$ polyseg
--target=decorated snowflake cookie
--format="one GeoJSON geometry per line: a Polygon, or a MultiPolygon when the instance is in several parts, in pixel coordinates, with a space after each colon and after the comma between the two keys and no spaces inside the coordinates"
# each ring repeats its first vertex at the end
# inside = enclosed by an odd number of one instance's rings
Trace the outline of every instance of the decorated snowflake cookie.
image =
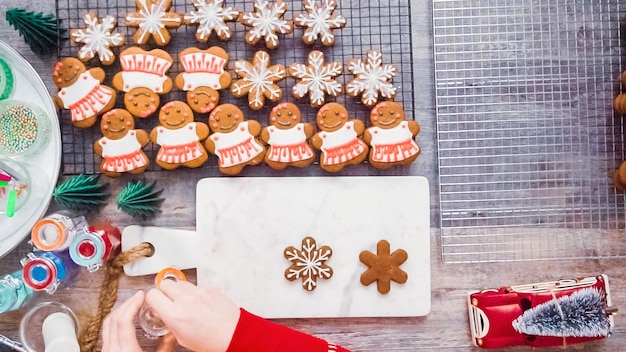
{"type": "Polygon", "coordinates": [[[146,44],[151,37],[154,38],[155,43],[160,46],[166,45],[170,42],[171,38],[168,28],[178,28],[183,22],[183,18],[180,14],[169,11],[172,5],[172,0],[135,0],[137,12],[129,13],[126,17],[126,24],[131,27],[139,27],[133,36],[135,44],[146,44]]]}
{"type": "Polygon", "coordinates": [[[355,75],[355,79],[346,85],[346,93],[351,96],[355,97],[362,93],[361,101],[367,106],[372,108],[378,101],[379,95],[385,98],[393,98],[396,94],[396,89],[389,81],[396,75],[397,71],[396,67],[392,65],[383,65],[382,57],[382,53],[378,51],[367,51],[366,60],[364,63],[361,59],[352,59],[348,61],[348,71],[355,75]]]}
{"type": "Polygon", "coordinates": [[[324,104],[325,100],[325,93],[336,97],[341,91],[341,85],[334,78],[338,76],[342,73],[342,64],[336,62],[324,63],[324,54],[319,51],[311,51],[308,57],[308,65],[298,64],[292,64],[289,68],[289,75],[297,79],[297,84],[293,86],[292,91],[295,97],[300,98],[310,93],[310,102],[312,107],[318,107],[324,104]]]}
{"type": "Polygon", "coordinates": [[[254,12],[249,12],[240,17],[239,21],[246,26],[252,27],[247,33],[245,38],[247,43],[254,45],[263,37],[267,47],[271,49],[278,47],[278,33],[285,34],[290,34],[293,30],[293,22],[282,19],[287,9],[286,5],[283,1],[279,0],[270,5],[269,0],[254,0],[254,12]]]}
{"type": "Polygon", "coordinates": [[[231,38],[231,31],[226,22],[236,21],[239,16],[239,12],[231,7],[224,8],[224,0],[194,0],[193,3],[197,11],[192,11],[184,16],[184,23],[188,25],[194,24],[197,25],[196,37],[199,42],[207,42],[212,33],[215,32],[221,40],[226,40],[231,38]]]}
{"type": "Polygon", "coordinates": [[[367,270],[361,274],[360,281],[365,287],[376,281],[379,293],[386,294],[390,291],[391,285],[391,281],[402,284],[406,283],[408,279],[408,274],[399,267],[409,258],[407,252],[402,249],[398,249],[391,253],[389,241],[382,240],[377,243],[377,253],[375,254],[369,251],[362,251],[359,256],[360,261],[369,267],[367,270]]]}
{"type": "Polygon", "coordinates": [[[317,287],[317,278],[330,279],[333,274],[332,268],[325,263],[332,255],[332,249],[327,246],[323,246],[318,249],[315,239],[311,237],[307,237],[302,240],[301,250],[292,246],[288,247],[284,250],[284,257],[293,263],[286,269],[284,275],[287,280],[292,281],[297,279],[301,279],[303,288],[310,292],[317,287]]]}
{"type": "Polygon", "coordinates": [[[264,106],[266,98],[272,101],[277,101],[281,99],[282,95],[282,89],[275,84],[286,77],[286,72],[285,67],[279,64],[270,66],[270,55],[263,51],[257,51],[255,55],[252,63],[244,60],[240,60],[235,63],[235,72],[242,78],[231,84],[231,93],[237,97],[241,97],[247,94],[249,107],[254,110],[259,110],[264,106]]]}
{"type": "Polygon", "coordinates": [[[97,18],[94,13],[90,12],[84,15],[83,20],[87,27],[86,29],[71,30],[71,38],[73,42],[84,44],[78,52],[78,58],[84,62],[88,61],[98,55],[100,60],[103,65],[110,65],[115,61],[115,56],[111,50],[111,47],[118,47],[124,44],[125,40],[124,36],[119,33],[112,33],[116,26],[116,20],[111,16],[107,16],[101,19],[97,18]]]}
{"type": "Polygon", "coordinates": [[[303,41],[307,44],[313,44],[319,37],[323,45],[330,46],[335,43],[335,37],[333,33],[333,29],[344,28],[347,22],[345,17],[340,15],[332,16],[337,6],[336,0],[321,0],[320,5],[314,0],[303,0],[304,9],[308,12],[303,14],[299,14],[294,20],[294,24],[298,26],[307,28],[303,35],[303,41]]]}

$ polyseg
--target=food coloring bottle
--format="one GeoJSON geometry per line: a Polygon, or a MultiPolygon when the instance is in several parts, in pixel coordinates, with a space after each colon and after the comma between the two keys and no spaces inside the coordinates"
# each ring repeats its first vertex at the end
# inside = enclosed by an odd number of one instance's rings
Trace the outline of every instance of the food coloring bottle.
{"type": "Polygon", "coordinates": [[[36,248],[45,251],[60,251],[68,248],[74,237],[83,232],[88,228],[87,220],[82,216],[72,217],[68,215],[60,213],[54,213],[36,222],[31,232],[31,241],[36,248]]]}
{"type": "Polygon", "coordinates": [[[118,228],[114,226],[100,226],[99,228],[91,227],[85,232],[78,234],[73,240],[69,248],[69,254],[73,262],[81,266],[87,267],[90,272],[96,271],[102,264],[106,260],[114,257],[120,252],[121,246],[121,234],[118,228]]]}
{"type": "Polygon", "coordinates": [[[33,295],[33,290],[28,287],[24,282],[22,278],[22,270],[18,271],[0,278],[0,313],[1,313],[18,309],[25,305],[33,295]]]}
{"type": "Polygon", "coordinates": [[[24,258],[20,261],[23,267],[22,272],[24,283],[31,289],[35,291],[45,291],[51,294],[55,292],[61,281],[71,282],[78,272],[78,267],[70,259],[66,252],[46,252],[28,253],[26,258],[24,258]]]}

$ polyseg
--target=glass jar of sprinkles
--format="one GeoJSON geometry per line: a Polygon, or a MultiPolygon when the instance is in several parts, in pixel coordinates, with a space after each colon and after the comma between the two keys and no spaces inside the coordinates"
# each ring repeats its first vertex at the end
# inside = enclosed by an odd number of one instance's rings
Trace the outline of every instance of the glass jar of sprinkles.
{"type": "Polygon", "coordinates": [[[51,125],[48,115],[38,106],[34,104],[22,101],[9,99],[9,100],[0,101],[0,155],[7,156],[32,156],[36,155],[42,151],[50,140],[51,130],[51,125]]]}

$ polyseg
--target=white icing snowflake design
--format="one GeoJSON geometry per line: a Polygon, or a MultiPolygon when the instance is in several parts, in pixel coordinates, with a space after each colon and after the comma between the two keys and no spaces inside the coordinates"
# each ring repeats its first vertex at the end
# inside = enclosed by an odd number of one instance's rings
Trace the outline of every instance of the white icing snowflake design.
{"type": "Polygon", "coordinates": [[[189,14],[184,16],[185,24],[198,24],[196,35],[197,40],[201,42],[206,42],[213,31],[223,40],[231,38],[231,29],[226,25],[225,21],[236,21],[239,16],[239,12],[231,7],[224,8],[224,0],[194,0],[192,4],[196,7],[197,11],[191,11],[189,14]]]}
{"type": "Polygon", "coordinates": [[[332,268],[324,263],[332,257],[332,249],[326,245],[318,249],[315,240],[311,237],[307,237],[302,240],[301,250],[292,246],[288,247],[284,250],[284,257],[293,263],[291,266],[285,270],[285,278],[290,281],[301,278],[303,288],[310,292],[317,287],[317,278],[330,279],[333,274],[332,268]]]}
{"type": "Polygon", "coordinates": [[[336,40],[332,30],[344,27],[347,22],[346,18],[340,15],[332,16],[337,6],[336,0],[322,0],[320,5],[314,0],[304,0],[303,4],[307,13],[298,15],[294,20],[294,24],[301,27],[307,27],[304,33],[303,38],[304,42],[308,44],[314,43],[317,38],[321,37],[322,44],[328,46],[333,45],[336,40]]]}
{"type": "Polygon", "coordinates": [[[132,26],[139,27],[138,31],[135,35],[135,42],[138,44],[146,44],[150,36],[154,38],[158,45],[165,45],[170,42],[170,34],[162,29],[172,27],[179,27],[182,23],[182,18],[178,13],[170,12],[172,0],[136,0],[138,12],[132,13],[126,16],[126,22],[128,26],[132,26]]]}
{"type": "Polygon", "coordinates": [[[114,60],[114,55],[110,47],[116,47],[124,44],[124,36],[119,33],[111,34],[116,25],[116,20],[111,16],[107,16],[102,19],[97,18],[93,13],[86,13],[83,19],[87,29],[73,30],[71,34],[72,38],[75,42],[84,44],[80,49],[78,53],[78,58],[84,61],[91,59],[98,53],[100,61],[104,64],[112,64],[114,60]]]}
{"type": "Polygon", "coordinates": [[[236,97],[240,97],[248,93],[249,107],[255,110],[261,109],[264,105],[266,97],[272,101],[278,101],[282,96],[282,90],[275,83],[285,78],[286,72],[285,67],[279,64],[270,67],[270,55],[263,51],[256,52],[252,63],[242,60],[235,62],[235,71],[242,79],[235,81],[231,87],[231,91],[236,97]]]}
{"type": "Polygon", "coordinates": [[[382,53],[378,51],[368,51],[365,63],[360,59],[353,59],[348,61],[348,68],[349,72],[355,75],[355,79],[346,85],[346,93],[351,96],[355,97],[362,93],[362,101],[366,106],[371,107],[377,102],[379,94],[386,98],[393,98],[396,94],[396,89],[389,81],[396,75],[397,71],[396,67],[392,65],[383,65],[382,58],[382,53]]]}
{"type": "Polygon", "coordinates": [[[241,23],[252,28],[246,35],[246,41],[254,46],[261,38],[265,38],[266,46],[271,49],[278,46],[278,37],[277,32],[283,34],[288,34],[292,32],[293,28],[293,22],[282,19],[287,9],[286,5],[283,1],[279,0],[270,6],[269,1],[265,0],[254,0],[254,12],[245,13],[240,19],[241,23]]]}
{"type": "Polygon", "coordinates": [[[341,85],[334,78],[338,76],[342,73],[342,64],[335,62],[324,64],[324,54],[319,51],[311,51],[308,57],[308,66],[303,64],[293,64],[289,66],[289,74],[297,79],[297,84],[294,85],[292,91],[296,98],[301,98],[310,92],[310,102],[312,107],[318,107],[324,104],[325,100],[325,93],[336,96],[341,92],[341,85]]]}

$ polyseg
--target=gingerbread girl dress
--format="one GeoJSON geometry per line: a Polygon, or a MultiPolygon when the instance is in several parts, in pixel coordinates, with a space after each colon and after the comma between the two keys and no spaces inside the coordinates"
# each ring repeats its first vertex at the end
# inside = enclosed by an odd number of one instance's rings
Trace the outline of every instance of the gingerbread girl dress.
{"type": "Polygon", "coordinates": [[[400,162],[410,158],[415,155],[420,153],[420,148],[413,139],[413,135],[409,127],[409,121],[402,121],[398,126],[388,129],[381,128],[376,126],[370,127],[372,152],[371,159],[372,161],[385,163],[400,162]]]}
{"type": "Polygon", "coordinates": [[[157,135],[156,143],[161,146],[156,158],[159,161],[170,164],[186,164],[200,157],[206,153],[204,147],[200,144],[196,129],[196,122],[189,122],[186,126],[176,129],[170,129],[160,126],[156,126],[157,135]]]}
{"type": "Polygon", "coordinates": [[[146,156],[142,151],[142,146],[138,140],[136,130],[130,130],[125,136],[120,139],[112,139],[103,137],[98,141],[102,149],[103,162],[101,166],[102,170],[115,173],[126,172],[143,168],[149,164],[148,160],[146,156]]]}
{"type": "Polygon", "coordinates": [[[249,131],[248,121],[243,121],[238,124],[237,128],[232,131],[227,133],[217,132],[213,133],[209,137],[215,145],[215,154],[219,157],[221,167],[225,168],[247,163],[264,152],[264,147],[260,145],[249,131]]]}
{"type": "Polygon", "coordinates": [[[320,134],[322,145],[320,149],[324,155],[324,164],[329,165],[335,165],[349,162],[357,157],[368,149],[367,145],[357,136],[357,132],[355,130],[355,120],[347,122],[337,130],[332,132],[322,131],[320,134]]]}
{"type": "Polygon", "coordinates": [[[282,163],[293,163],[309,159],[314,157],[313,151],[306,141],[307,141],[307,137],[305,133],[304,123],[299,123],[290,129],[280,129],[274,126],[267,127],[267,131],[269,135],[268,145],[269,143],[271,146],[271,151],[268,151],[267,159],[271,161],[282,163]]]}

